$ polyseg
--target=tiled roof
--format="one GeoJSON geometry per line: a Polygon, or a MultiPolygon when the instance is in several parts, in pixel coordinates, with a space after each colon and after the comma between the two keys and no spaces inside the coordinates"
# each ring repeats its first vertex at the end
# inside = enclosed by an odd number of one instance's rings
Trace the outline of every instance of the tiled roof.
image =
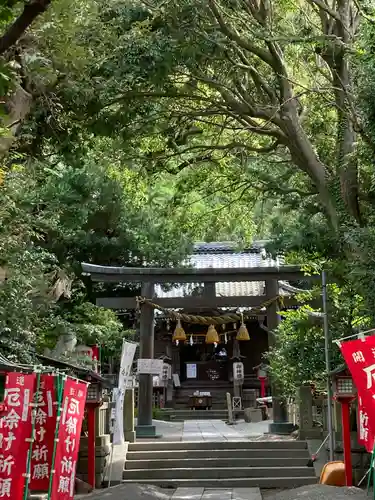
{"type": "MultiPolygon", "coordinates": [[[[236,247],[233,243],[227,242],[216,242],[212,243],[197,243],[194,247],[193,253],[188,260],[183,264],[197,268],[235,268],[274,267],[282,264],[281,260],[277,259],[275,260],[267,256],[264,247],[264,242],[256,242],[249,248],[236,251],[236,247]]],[[[260,296],[265,295],[265,281],[252,281],[249,282],[216,283],[216,296],[260,296]]],[[[164,298],[175,298],[192,295],[200,295],[204,285],[200,283],[191,283],[178,286],[166,292],[160,285],[156,286],[156,291],[157,297],[164,298]]]]}

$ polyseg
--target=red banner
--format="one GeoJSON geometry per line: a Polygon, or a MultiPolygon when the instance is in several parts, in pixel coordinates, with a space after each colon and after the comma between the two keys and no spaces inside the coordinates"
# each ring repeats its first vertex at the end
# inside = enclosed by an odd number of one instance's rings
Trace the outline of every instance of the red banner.
{"type": "Polygon", "coordinates": [[[359,442],[365,446],[368,451],[372,453],[375,433],[375,335],[364,339],[360,339],[344,342],[340,347],[342,354],[349,369],[358,392],[359,400],[359,419],[358,426],[359,442]]]}
{"type": "Polygon", "coordinates": [[[370,453],[373,451],[374,445],[374,435],[371,431],[369,427],[369,419],[368,414],[363,404],[361,397],[359,395],[358,400],[358,443],[366,448],[366,451],[370,453]]]}
{"type": "Polygon", "coordinates": [[[50,478],[53,452],[56,423],[57,404],[56,400],[55,379],[54,375],[42,375],[40,382],[40,389],[34,396],[35,413],[34,438],[31,461],[31,474],[30,491],[48,491],[50,478]]]}
{"type": "Polygon", "coordinates": [[[59,429],[53,480],[51,498],[51,500],[71,500],[74,496],[76,465],[78,457],[79,445],[87,392],[87,385],[69,378],[64,383],[64,388],[62,404],[62,412],[59,429]]]}
{"type": "Polygon", "coordinates": [[[0,499],[23,500],[27,468],[27,460],[32,434],[31,404],[35,388],[36,374],[8,373],[6,381],[4,401],[6,408],[5,414],[0,417],[0,499]]]}

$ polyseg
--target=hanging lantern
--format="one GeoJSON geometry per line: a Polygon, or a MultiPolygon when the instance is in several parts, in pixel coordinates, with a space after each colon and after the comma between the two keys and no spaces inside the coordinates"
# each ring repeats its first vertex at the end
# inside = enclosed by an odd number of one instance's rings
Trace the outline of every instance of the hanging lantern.
{"type": "Polygon", "coordinates": [[[194,342],[193,337],[194,336],[190,335],[190,341],[189,339],[190,346],[193,346],[194,342]]]}
{"type": "Polygon", "coordinates": [[[216,344],[220,342],[220,340],[217,332],[214,326],[215,325],[210,325],[207,332],[205,339],[205,343],[208,344],[216,344]]]}
{"type": "Polygon", "coordinates": [[[250,340],[250,336],[246,326],[243,319],[243,315],[241,313],[241,324],[239,329],[237,333],[236,340],[241,341],[246,341],[250,340]]]}
{"type": "Polygon", "coordinates": [[[180,319],[178,319],[176,327],[173,334],[172,341],[172,342],[176,342],[177,346],[178,345],[177,342],[182,341],[186,341],[186,334],[181,324],[181,323],[180,319]]]}

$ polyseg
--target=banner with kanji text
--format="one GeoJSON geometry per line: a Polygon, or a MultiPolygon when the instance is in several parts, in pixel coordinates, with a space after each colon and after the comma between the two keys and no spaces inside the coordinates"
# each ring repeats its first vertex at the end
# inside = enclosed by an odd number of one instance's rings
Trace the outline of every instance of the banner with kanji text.
{"type": "Polygon", "coordinates": [[[369,427],[369,418],[368,413],[363,403],[362,398],[358,395],[358,443],[366,448],[366,452],[372,453],[374,446],[374,435],[371,431],[369,427]]]}
{"type": "Polygon", "coordinates": [[[56,425],[57,405],[57,397],[55,385],[56,376],[48,374],[41,376],[39,390],[34,395],[34,409],[35,413],[34,422],[34,440],[31,459],[31,478],[29,487],[31,491],[48,491],[49,487],[56,425]]]}
{"type": "Polygon", "coordinates": [[[353,380],[358,392],[359,408],[359,442],[365,446],[368,451],[372,451],[373,447],[375,432],[375,336],[371,336],[363,339],[350,340],[342,343],[340,349],[347,366],[352,376],[353,380]]]}
{"type": "Polygon", "coordinates": [[[85,405],[87,393],[87,384],[79,381],[69,378],[65,381],[62,402],[62,411],[58,433],[58,439],[56,445],[56,451],[52,484],[51,500],[72,500],[74,497],[76,467],[79,449],[82,424],[84,416],[85,405]]]}
{"type": "Polygon", "coordinates": [[[32,437],[32,420],[31,416],[33,395],[35,390],[36,374],[9,373],[6,379],[5,392],[4,397],[5,411],[0,417],[0,499],[23,500],[27,469],[28,458],[32,437]]]}

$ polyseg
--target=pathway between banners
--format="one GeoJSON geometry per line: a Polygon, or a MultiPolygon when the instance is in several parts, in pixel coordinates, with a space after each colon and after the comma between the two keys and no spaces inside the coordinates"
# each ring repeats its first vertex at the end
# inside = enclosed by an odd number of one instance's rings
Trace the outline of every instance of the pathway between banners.
{"type": "Polygon", "coordinates": [[[161,436],[160,440],[165,441],[222,441],[265,440],[292,440],[293,436],[275,436],[268,434],[267,435],[270,421],[264,421],[256,423],[247,423],[243,421],[239,421],[235,424],[231,426],[220,420],[188,420],[184,422],[171,422],[154,420],[153,424],[156,428],[156,433],[161,436]]]}
{"type": "Polygon", "coordinates": [[[189,420],[184,422],[181,441],[240,441],[263,436],[268,429],[269,422],[263,422],[248,424],[243,422],[236,425],[230,426],[221,420],[189,420]]]}

